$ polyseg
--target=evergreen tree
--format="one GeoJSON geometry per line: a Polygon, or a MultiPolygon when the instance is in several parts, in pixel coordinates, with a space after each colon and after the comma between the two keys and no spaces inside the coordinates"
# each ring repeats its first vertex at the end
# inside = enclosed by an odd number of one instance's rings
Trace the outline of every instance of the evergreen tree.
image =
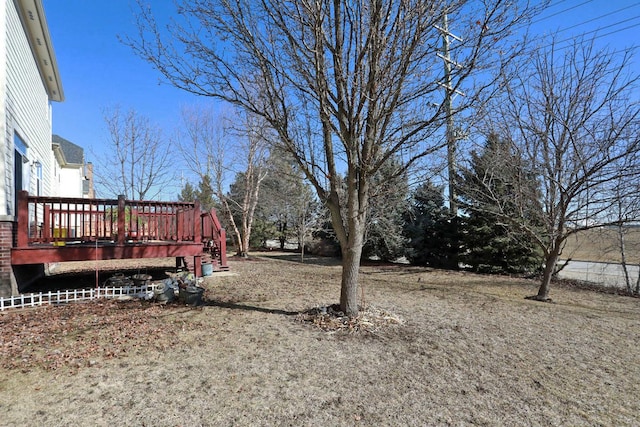
{"type": "MultiPolygon", "coordinates": [[[[377,257],[384,261],[393,261],[405,255],[407,250],[408,240],[404,233],[405,215],[409,207],[408,200],[408,184],[406,175],[397,171],[402,167],[397,159],[391,159],[384,164],[376,175],[372,187],[368,210],[363,249],[363,258],[377,257]]],[[[313,233],[314,239],[321,240],[323,253],[335,253],[338,257],[341,252],[331,220],[331,214],[325,205],[320,228],[313,233]]],[[[339,195],[340,199],[346,199],[346,184],[343,176],[340,180],[339,195]]]]}
{"type": "Polygon", "coordinates": [[[261,230],[266,233],[271,233],[264,239],[277,239],[282,250],[287,242],[297,241],[300,250],[303,244],[305,229],[310,219],[314,217],[317,209],[312,189],[306,182],[301,172],[296,166],[291,157],[281,150],[272,149],[267,163],[268,173],[262,184],[261,196],[256,211],[256,220],[271,224],[261,230]]]}
{"type": "Polygon", "coordinates": [[[443,187],[434,185],[431,181],[426,181],[414,190],[411,196],[409,209],[405,215],[405,225],[404,234],[409,240],[409,247],[407,253],[407,257],[412,264],[442,268],[458,269],[456,263],[458,248],[458,238],[455,232],[456,228],[452,225],[450,212],[444,203],[443,187]]]}
{"type": "Polygon", "coordinates": [[[324,256],[328,256],[340,258],[342,254],[340,245],[335,233],[332,222],[329,218],[330,214],[329,210],[325,207],[321,209],[321,215],[322,220],[320,220],[317,228],[313,230],[311,235],[313,239],[312,252],[313,253],[324,256]]]}
{"type": "Polygon", "coordinates": [[[273,239],[273,236],[277,234],[277,229],[272,222],[266,221],[262,218],[256,216],[253,221],[252,230],[250,238],[250,247],[255,248],[263,247],[267,247],[267,240],[273,239]]]}
{"type": "Polygon", "coordinates": [[[193,186],[190,182],[187,182],[181,190],[180,194],[178,194],[178,200],[182,202],[193,202],[197,199],[197,195],[195,190],[193,186]]]}
{"type": "Polygon", "coordinates": [[[397,171],[400,167],[400,162],[394,158],[384,164],[374,178],[371,193],[363,253],[364,257],[376,256],[385,261],[393,261],[405,255],[408,241],[403,233],[404,223],[404,216],[408,208],[408,196],[409,191],[406,173],[398,175],[397,171]]]}
{"type": "Polygon", "coordinates": [[[462,171],[459,181],[459,188],[463,207],[467,213],[463,225],[463,244],[465,249],[460,259],[475,271],[489,273],[520,273],[537,271],[542,266],[542,255],[530,235],[514,228],[501,219],[507,211],[519,216],[523,214],[530,219],[529,227],[537,228],[536,221],[542,208],[539,201],[536,181],[528,171],[521,157],[511,150],[511,145],[492,134],[488,138],[481,153],[472,152],[469,168],[462,171]],[[518,206],[527,206],[528,212],[518,212],[518,206]],[[527,203],[515,203],[519,198],[528,198],[527,203]]]}
{"type": "Polygon", "coordinates": [[[202,209],[207,211],[215,207],[214,196],[214,192],[211,181],[211,177],[207,174],[202,177],[200,181],[197,193],[197,199],[200,203],[202,209]]]}
{"type": "Polygon", "coordinates": [[[202,209],[207,211],[215,207],[214,196],[210,178],[207,174],[200,182],[197,189],[189,182],[186,182],[179,195],[178,196],[178,200],[182,202],[190,202],[199,201],[202,209]]]}

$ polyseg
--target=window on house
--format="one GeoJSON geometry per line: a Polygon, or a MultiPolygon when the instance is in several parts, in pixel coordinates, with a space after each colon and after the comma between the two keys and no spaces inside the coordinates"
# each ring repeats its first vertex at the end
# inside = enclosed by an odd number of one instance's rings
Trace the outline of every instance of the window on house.
{"type": "Polygon", "coordinates": [[[26,164],[28,163],[27,152],[27,146],[23,139],[16,133],[14,133],[14,189],[14,215],[16,212],[18,196],[20,190],[29,189],[29,169],[26,164]]]}
{"type": "Polygon", "coordinates": [[[21,155],[26,156],[27,152],[27,146],[23,139],[22,139],[18,133],[14,133],[14,144],[15,148],[21,155]]]}

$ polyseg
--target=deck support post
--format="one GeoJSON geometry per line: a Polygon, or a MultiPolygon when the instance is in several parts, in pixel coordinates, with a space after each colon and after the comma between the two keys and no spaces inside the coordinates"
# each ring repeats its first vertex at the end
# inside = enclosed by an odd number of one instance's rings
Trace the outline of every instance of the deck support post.
{"type": "Polygon", "coordinates": [[[220,266],[219,266],[221,270],[228,270],[229,268],[228,263],[227,265],[226,242],[226,232],[224,228],[220,228],[220,266]]]}
{"type": "Polygon", "coordinates": [[[194,208],[192,218],[194,230],[193,229],[194,241],[196,243],[202,243],[202,223],[200,203],[197,199],[194,204],[194,208]]]}
{"type": "Polygon", "coordinates": [[[126,211],[125,206],[125,195],[118,195],[118,204],[117,233],[117,242],[115,242],[119,245],[124,245],[126,240],[125,231],[125,219],[126,221],[125,214],[126,211]]]}
{"type": "Polygon", "coordinates": [[[195,255],[194,258],[194,269],[193,274],[194,272],[195,277],[202,277],[202,256],[200,255],[195,255]]]}

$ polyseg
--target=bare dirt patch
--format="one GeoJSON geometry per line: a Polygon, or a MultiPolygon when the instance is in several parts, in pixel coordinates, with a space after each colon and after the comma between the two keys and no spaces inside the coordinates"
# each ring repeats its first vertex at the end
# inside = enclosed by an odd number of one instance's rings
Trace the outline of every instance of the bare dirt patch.
{"type": "Polygon", "coordinates": [[[256,262],[230,261],[234,275],[206,278],[205,306],[195,308],[139,302],[108,302],[6,313],[2,315],[0,386],[1,425],[152,425],[157,426],[252,425],[637,425],[640,421],[640,353],[640,300],[565,287],[552,289],[553,304],[543,304],[523,299],[537,290],[537,281],[395,266],[374,265],[362,267],[364,304],[380,315],[402,320],[371,328],[323,328],[299,318],[306,314],[318,320],[325,314],[308,310],[330,306],[338,300],[340,265],[330,260],[309,258],[301,265],[295,256],[274,253],[256,262]],[[53,369],[43,357],[55,350],[83,357],[62,358],[53,369]],[[8,340],[21,334],[31,337],[27,340],[8,340]]]}

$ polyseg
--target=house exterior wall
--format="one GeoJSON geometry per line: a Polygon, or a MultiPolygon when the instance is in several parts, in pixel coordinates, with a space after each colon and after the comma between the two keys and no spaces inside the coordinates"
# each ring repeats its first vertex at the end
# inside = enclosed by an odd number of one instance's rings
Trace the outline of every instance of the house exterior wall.
{"type": "Polygon", "coordinates": [[[55,195],[62,197],[66,197],[83,198],[83,191],[82,184],[84,179],[82,166],[75,168],[60,168],[58,175],[58,193],[55,195]]]}
{"type": "MultiPolygon", "coordinates": [[[[6,178],[7,156],[6,141],[8,133],[7,128],[7,116],[5,107],[7,96],[7,67],[0,67],[0,102],[2,103],[0,106],[0,186],[3,189],[0,189],[0,218],[7,215],[7,199],[4,189],[6,178]]],[[[0,49],[1,61],[7,62],[7,11],[10,6],[4,1],[4,6],[0,6],[0,49]]]]}
{"type": "MultiPolygon", "coordinates": [[[[51,155],[51,137],[52,133],[50,100],[64,100],[57,72],[57,68],[45,22],[33,18],[33,10],[37,11],[37,17],[43,16],[41,0],[6,0],[0,2],[0,283],[0,297],[18,293],[15,270],[11,264],[11,250],[16,240],[16,190],[27,190],[32,194],[48,194],[51,190],[53,167],[53,159],[51,155]],[[41,62],[36,62],[35,50],[46,48],[46,52],[40,54],[41,62]],[[21,18],[21,13],[25,10],[25,22],[21,18]],[[21,153],[16,156],[16,146],[21,153]]],[[[29,277],[34,278],[38,275],[30,271],[29,277]]],[[[34,265],[38,264],[38,260],[34,260],[34,265]]]]}
{"type": "Polygon", "coordinates": [[[57,135],[52,135],[52,142],[53,173],[52,184],[52,196],[80,198],[94,198],[92,174],[92,165],[85,162],[84,151],[81,147],[57,135]]]}
{"type": "MultiPolygon", "coordinates": [[[[0,252],[0,297],[7,297],[18,292],[17,285],[13,277],[13,270],[10,257],[11,256],[10,251],[2,250],[0,252]]],[[[14,230],[13,223],[8,221],[0,221],[0,247],[5,248],[13,246],[14,234],[14,230]]]]}
{"type": "Polygon", "coordinates": [[[51,107],[48,94],[44,85],[14,1],[4,1],[5,17],[2,24],[6,40],[4,52],[7,64],[4,79],[5,92],[4,103],[4,130],[0,144],[4,172],[0,189],[0,215],[16,216],[14,203],[15,193],[14,168],[15,154],[14,138],[17,133],[27,147],[25,155],[23,188],[33,194],[37,194],[37,164],[41,169],[41,194],[50,194],[53,162],[51,155],[51,107]]]}

